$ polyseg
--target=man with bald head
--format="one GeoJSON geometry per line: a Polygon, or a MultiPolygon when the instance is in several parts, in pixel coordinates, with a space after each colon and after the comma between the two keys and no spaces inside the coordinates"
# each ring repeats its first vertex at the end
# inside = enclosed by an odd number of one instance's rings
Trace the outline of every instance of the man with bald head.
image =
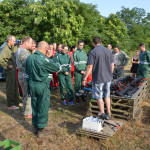
{"type": "Polygon", "coordinates": [[[6,91],[7,103],[8,109],[13,109],[11,110],[19,109],[19,102],[18,85],[16,75],[16,68],[15,57],[15,53],[17,49],[14,45],[16,41],[16,38],[12,35],[7,38],[7,43],[2,50],[2,51],[0,55],[0,64],[3,68],[4,69],[4,73],[6,81],[6,91]]]}
{"type": "Polygon", "coordinates": [[[51,50],[49,50],[49,46],[47,42],[43,41],[38,44],[37,51],[33,54],[28,57],[26,63],[26,70],[27,80],[29,84],[30,94],[31,94],[32,112],[32,125],[34,126],[34,130],[33,132],[39,137],[43,137],[49,135],[49,131],[44,128],[47,126],[48,118],[48,113],[50,102],[50,82],[52,78],[52,73],[59,72],[66,72],[67,67],[61,67],[59,63],[56,62],[55,63],[53,59],[46,58],[47,54],[52,56],[53,51],[51,50]]]}

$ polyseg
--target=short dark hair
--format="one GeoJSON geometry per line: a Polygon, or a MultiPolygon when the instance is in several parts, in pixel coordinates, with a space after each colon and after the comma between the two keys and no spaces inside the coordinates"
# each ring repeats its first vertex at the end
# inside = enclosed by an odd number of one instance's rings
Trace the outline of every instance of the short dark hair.
{"type": "Polygon", "coordinates": [[[142,42],[142,43],[139,44],[139,47],[144,46],[146,45],[142,42]]]}
{"type": "Polygon", "coordinates": [[[108,42],[107,46],[109,45],[113,46],[109,43],[108,42]]]}
{"type": "Polygon", "coordinates": [[[80,40],[78,42],[78,46],[80,43],[84,43],[84,41],[80,40]]]}
{"type": "Polygon", "coordinates": [[[68,45],[62,45],[62,49],[65,49],[63,48],[68,47],[68,45]]]}
{"type": "Polygon", "coordinates": [[[23,44],[33,38],[27,36],[22,39],[22,44],[23,44]]]}
{"type": "Polygon", "coordinates": [[[60,45],[61,45],[63,44],[59,43],[58,42],[57,47],[60,45]]]}
{"type": "Polygon", "coordinates": [[[102,42],[100,37],[97,36],[93,38],[93,42],[96,46],[96,44],[101,44],[101,42],[102,42]]]}
{"type": "Polygon", "coordinates": [[[71,51],[77,47],[78,46],[74,45],[71,47],[71,51]]]}
{"type": "Polygon", "coordinates": [[[116,45],[114,48],[118,48],[120,50],[119,46],[116,45]]]}
{"type": "Polygon", "coordinates": [[[49,46],[52,45],[53,47],[53,43],[50,43],[49,46]]]}

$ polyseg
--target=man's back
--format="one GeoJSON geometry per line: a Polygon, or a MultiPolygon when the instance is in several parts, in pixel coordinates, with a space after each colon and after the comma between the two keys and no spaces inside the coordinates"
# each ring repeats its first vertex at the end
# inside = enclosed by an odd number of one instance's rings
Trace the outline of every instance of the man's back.
{"type": "Polygon", "coordinates": [[[101,45],[97,45],[90,53],[88,59],[88,65],[93,65],[92,75],[93,79],[93,82],[96,83],[104,83],[108,82],[112,80],[112,72],[111,65],[113,62],[113,57],[111,51],[110,51],[106,48],[101,45]]]}

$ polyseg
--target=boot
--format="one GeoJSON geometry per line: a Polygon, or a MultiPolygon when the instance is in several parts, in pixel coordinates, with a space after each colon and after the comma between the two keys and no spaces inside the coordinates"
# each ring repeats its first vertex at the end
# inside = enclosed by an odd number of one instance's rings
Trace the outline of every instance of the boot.
{"type": "Polygon", "coordinates": [[[40,138],[43,138],[50,135],[50,131],[45,129],[46,128],[39,128],[38,130],[38,134],[36,135],[40,138]]]}
{"type": "Polygon", "coordinates": [[[82,102],[84,103],[88,102],[85,100],[85,96],[81,96],[82,102]]]}
{"type": "Polygon", "coordinates": [[[79,104],[79,97],[76,97],[76,103],[79,104]]]}
{"type": "Polygon", "coordinates": [[[35,126],[33,126],[32,131],[35,135],[36,134],[38,133],[38,128],[35,126]]]}

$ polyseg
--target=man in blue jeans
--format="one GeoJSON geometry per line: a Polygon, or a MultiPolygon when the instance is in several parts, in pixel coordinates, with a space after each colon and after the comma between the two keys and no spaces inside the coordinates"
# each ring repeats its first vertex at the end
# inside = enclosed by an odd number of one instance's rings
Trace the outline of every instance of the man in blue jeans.
{"type": "Polygon", "coordinates": [[[112,73],[114,69],[113,57],[111,51],[110,51],[106,48],[102,46],[101,38],[99,37],[94,37],[93,40],[93,44],[95,48],[92,50],[91,51],[88,58],[86,73],[83,79],[83,80],[82,84],[85,85],[86,84],[86,80],[89,74],[92,72],[93,83],[92,88],[92,97],[97,100],[98,106],[100,110],[100,111],[98,114],[98,116],[104,119],[110,119],[111,115],[110,106],[110,87],[113,77],[112,73]],[[104,105],[103,98],[104,96],[106,106],[107,108],[107,114],[105,114],[104,109],[104,105]]]}

